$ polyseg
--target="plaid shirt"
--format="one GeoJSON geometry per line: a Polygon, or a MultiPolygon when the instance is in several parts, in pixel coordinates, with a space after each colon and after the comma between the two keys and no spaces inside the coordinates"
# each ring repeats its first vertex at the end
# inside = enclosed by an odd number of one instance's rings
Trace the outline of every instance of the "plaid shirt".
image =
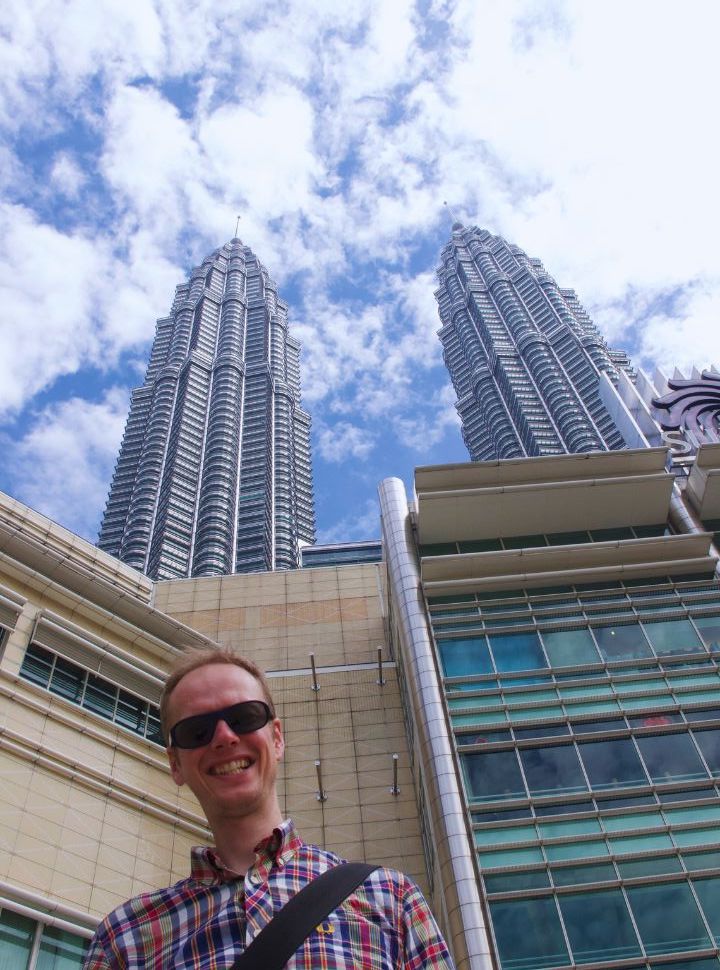
{"type": "MultiPolygon", "coordinates": [[[[256,861],[243,878],[226,871],[210,848],[193,848],[191,876],[168,888],[134,897],[108,915],[99,925],[84,964],[84,970],[226,970],[283,905],[310,880],[341,861],[337,856],[301,841],[289,819],[255,849],[256,861]]],[[[448,950],[418,888],[402,873],[379,868],[314,931],[286,965],[295,970],[453,970],[448,950]]]]}

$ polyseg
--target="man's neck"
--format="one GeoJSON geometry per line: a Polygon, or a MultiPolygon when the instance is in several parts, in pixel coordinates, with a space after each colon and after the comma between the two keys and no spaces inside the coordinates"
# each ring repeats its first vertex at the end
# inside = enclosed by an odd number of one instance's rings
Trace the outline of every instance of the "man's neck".
{"type": "Polygon", "coordinates": [[[259,817],[254,815],[238,818],[227,818],[211,821],[211,827],[215,842],[215,847],[220,860],[225,868],[239,875],[244,875],[255,861],[255,847],[262,841],[270,836],[275,828],[282,823],[282,816],[278,807],[277,811],[259,817]]]}

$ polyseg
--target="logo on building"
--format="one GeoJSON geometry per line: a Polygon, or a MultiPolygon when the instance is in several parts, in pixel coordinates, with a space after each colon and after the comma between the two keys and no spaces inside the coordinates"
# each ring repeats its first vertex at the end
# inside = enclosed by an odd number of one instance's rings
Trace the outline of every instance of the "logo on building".
{"type": "Polygon", "coordinates": [[[705,370],[699,377],[688,380],[670,379],[667,383],[670,390],[663,397],[653,398],[651,402],[655,412],[655,417],[662,430],[662,440],[671,450],[675,460],[693,456],[702,443],[720,443],[720,374],[705,370]]]}

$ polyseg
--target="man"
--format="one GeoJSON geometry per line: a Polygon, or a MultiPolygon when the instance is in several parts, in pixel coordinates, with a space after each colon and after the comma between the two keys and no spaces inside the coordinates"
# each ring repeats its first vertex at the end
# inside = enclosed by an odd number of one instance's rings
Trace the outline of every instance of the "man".
{"type": "MultiPolygon", "coordinates": [[[[136,896],[107,916],[97,929],[85,961],[84,970],[225,970],[295,893],[313,878],[341,861],[335,855],[301,841],[290,820],[283,821],[276,790],[277,766],[284,753],[283,732],[264,676],[252,662],[221,649],[188,653],[167,680],[161,701],[161,720],[173,779],[179,785],[187,784],[200,802],[214,836],[214,848],[194,848],[191,855],[191,876],[166,889],[136,896]]],[[[418,888],[401,873],[378,868],[311,934],[286,966],[295,970],[430,970],[452,970],[452,960],[418,888]]]]}

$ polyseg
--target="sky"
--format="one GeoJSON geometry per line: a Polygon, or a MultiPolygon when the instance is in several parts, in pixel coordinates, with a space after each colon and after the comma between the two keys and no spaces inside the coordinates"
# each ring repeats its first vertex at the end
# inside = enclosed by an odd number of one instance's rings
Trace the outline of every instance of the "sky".
{"type": "Polygon", "coordinates": [[[435,267],[454,218],[498,233],[540,259],[562,287],[573,287],[608,341],[649,372],[720,365],[720,279],[717,104],[720,7],[715,0],[602,0],[263,0],[3,0],[0,17],[0,489],[95,542],[127,413],[130,389],[141,383],[157,318],[168,314],[175,289],[210,252],[238,234],[268,268],[289,308],[290,331],[302,342],[303,403],[312,414],[318,542],[378,537],[377,483],[391,474],[411,483],[414,466],[467,460],[436,330],[435,267]]]}

